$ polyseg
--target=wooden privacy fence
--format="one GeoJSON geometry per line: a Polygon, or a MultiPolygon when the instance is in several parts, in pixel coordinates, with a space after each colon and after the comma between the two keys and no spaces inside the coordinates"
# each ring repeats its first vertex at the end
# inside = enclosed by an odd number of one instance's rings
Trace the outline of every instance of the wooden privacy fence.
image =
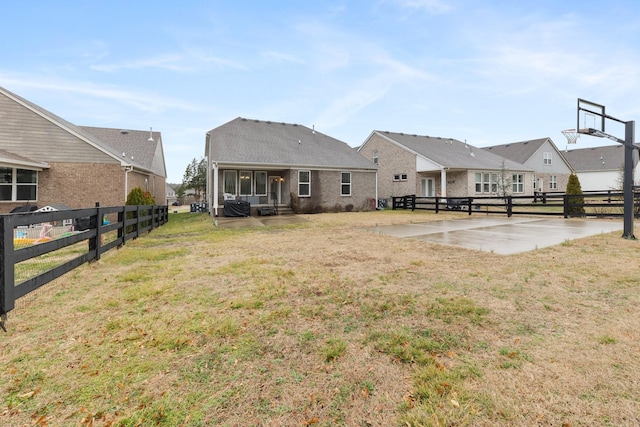
{"type": "Polygon", "coordinates": [[[168,221],[168,206],[137,206],[99,207],[82,209],[0,215],[0,325],[4,330],[7,313],[15,307],[15,301],[33,291],[88,261],[100,259],[101,254],[162,225],[168,221]]]}
{"type": "MultiPolygon", "coordinates": [[[[581,195],[570,195],[562,193],[537,193],[533,196],[506,196],[502,197],[490,196],[466,197],[418,197],[414,195],[409,195],[392,198],[392,209],[404,209],[433,211],[437,213],[443,210],[464,212],[470,215],[477,213],[511,215],[541,215],[562,216],[566,218],[574,216],[595,217],[623,217],[624,196],[622,191],[605,191],[603,192],[585,192],[581,195]]],[[[640,192],[634,191],[634,216],[638,218],[640,211],[640,192]]]]}

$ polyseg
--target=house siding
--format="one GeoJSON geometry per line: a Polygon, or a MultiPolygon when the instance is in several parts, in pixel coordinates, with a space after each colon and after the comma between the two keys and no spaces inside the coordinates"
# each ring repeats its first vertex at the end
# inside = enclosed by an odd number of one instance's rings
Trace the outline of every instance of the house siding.
{"type": "Polygon", "coordinates": [[[113,158],[22,105],[17,103],[3,94],[0,94],[0,119],[2,123],[0,127],[0,148],[24,156],[33,160],[50,163],[55,162],[80,163],[117,163],[113,158]]]}
{"type": "Polygon", "coordinates": [[[387,199],[390,204],[391,198],[411,194],[420,194],[419,189],[420,182],[417,178],[416,169],[416,155],[377,134],[372,135],[365,145],[360,149],[360,154],[373,162],[373,151],[378,150],[378,199],[387,199]],[[394,174],[407,174],[407,181],[394,181],[394,174]]]}

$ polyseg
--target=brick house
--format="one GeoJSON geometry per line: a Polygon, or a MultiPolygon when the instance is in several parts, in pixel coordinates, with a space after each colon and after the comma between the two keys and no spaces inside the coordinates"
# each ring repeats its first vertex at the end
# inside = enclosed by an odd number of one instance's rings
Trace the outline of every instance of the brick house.
{"type": "Polygon", "coordinates": [[[374,130],[357,151],[378,166],[378,198],[389,201],[394,196],[415,195],[426,197],[459,197],[494,196],[499,193],[515,195],[532,195],[532,182],[534,171],[525,166],[454,139],[374,130]]]}
{"type": "Polygon", "coordinates": [[[206,201],[213,201],[210,212],[217,217],[219,208],[225,205],[225,200],[234,199],[249,202],[252,214],[256,213],[257,208],[275,206],[281,211],[291,210],[295,213],[308,213],[374,209],[376,196],[376,168],[374,164],[361,156],[351,147],[341,141],[302,125],[249,119],[239,117],[206,133],[205,155],[208,163],[206,201]]]}
{"type": "Polygon", "coordinates": [[[151,192],[158,204],[166,204],[165,193],[166,172],[160,132],[113,129],[77,126],[9,91],[0,86],[0,213],[8,213],[16,207],[27,205],[44,206],[62,204],[72,208],[94,207],[96,202],[103,206],[124,205],[129,190],[138,186],[151,192]]]}
{"type": "Polygon", "coordinates": [[[535,174],[532,184],[535,192],[564,192],[570,175],[572,172],[572,168],[570,164],[551,139],[547,137],[538,139],[486,147],[483,149],[492,153],[522,164],[534,170],[535,174]]]}

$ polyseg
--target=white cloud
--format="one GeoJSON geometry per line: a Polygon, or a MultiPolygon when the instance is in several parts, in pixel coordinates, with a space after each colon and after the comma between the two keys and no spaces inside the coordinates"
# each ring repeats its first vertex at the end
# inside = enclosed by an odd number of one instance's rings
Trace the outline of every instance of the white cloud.
{"type": "Polygon", "coordinates": [[[124,70],[156,68],[179,73],[196,73],[206,69],[208,64],[213,64],[222,68],[243,69],[247,68],[240,63],[227,59],[208,54],[192,48],[180,53],[168,53],[150,57],[129,60],[118,63],[106,64],[95,64],[90,66],[90,69],[97,71],[112,73],[124,70]]]}
{"type": "Polygon", "coordinates": [[[167,97],[153,93],[128,89],[110,85],[99,85],[87,82],[83,82],[49,79],[38,77],[27,78],[23,76],[17,77],[0,72],[0,82],[8,87],[17,88],[37,89],[60,93],[67,97],[71,94],[80,95],[83,99],[87,97],[105,101],[114,101],[120,104],[129,106],[143,112],[154,113],[169,110],[175,110],[194,111],[198,109],[195,105],[178,99],[167,97]]]}
{"type": "Polygon", "coordinates": [[[435,14],[443,14],[449,12],[452,8],[446,1],[440,0],[392,0],[398,5],[403,8],[415,10],[424,10],[430,13],[435,14]]]}
{"type": "Polygon", "coordinates": [[[278,62],[284,62],[296,64],[305,64],[305,61],[301,58],[295,55],[285,53],[276,51],[269,50],[261,53],[262,56],[269,59],[272,59],[278,62]]]}

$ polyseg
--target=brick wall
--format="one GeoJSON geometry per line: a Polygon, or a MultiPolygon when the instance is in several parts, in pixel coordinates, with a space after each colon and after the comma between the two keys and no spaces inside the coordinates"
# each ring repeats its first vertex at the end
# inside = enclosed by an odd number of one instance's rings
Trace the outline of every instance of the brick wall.
{"type": "Polygon", "coordinates": [[[123,205],[125,200],[124,189],[124,174],[120,164],[98,163],[89,164],[81,163],[50,163],[50,168],[39,173],[38,180],[38,200],[37,205],[40,207],[52,204],[63,204],[73,209],[92,207],[99,201],[101,206],[114,206],[123,205]]]}
{"type": "MultiPolygon", "coordinates": [[[[29,203],[41,207],[56,204],[62,204],[74,209],[93,207],[97,201],[102,206],[119,206],[124,205],[126,200],[125,187],[125,172],[119,164],[101,163],[50,163],[50,168],[38,173],[38,200],[29,203]]],[[[153,175],[149,176],[132,172],[128,176],[128,186],[129,190],[139,185],[144,189],[145,178],[148,178],[149,188],[156,200],[156,204],[165,204],[165,178],[153,175]]],[[[17,206],[24,206],[26,202],[9,203],[1,202],[0,207],[0,213],[8,213],[17,206]]]]}
{"type": "MultiPolygon", "coordinates": [[[[341,183],[342,171],[311,170],[311,197],[298,197],[299,212],[318,212],[351,210],[356,211],[375,209],[375,172],[364,172],[344,170],[344,172],[351,172],[351,196],[341,196],[341,183]]],[[[297,183],[298,171],[294,170],[291,175],[292,179],[293,193],[298,194],[297,183]]]]}
{"type": "Polygon", "coordinates": [[[394,196],[402,196],[412,194],[417,194],[418,185],[416,171],[416,156],[408,151],[385,139],[378,134],[374,134],[360,151],[360,154],[369,160],[373,160],[373,151],[378,150],[378,199],[390,199],[394,196]],[[394,175],[407,174],[407,181],[394,181],[394,175]]]}

